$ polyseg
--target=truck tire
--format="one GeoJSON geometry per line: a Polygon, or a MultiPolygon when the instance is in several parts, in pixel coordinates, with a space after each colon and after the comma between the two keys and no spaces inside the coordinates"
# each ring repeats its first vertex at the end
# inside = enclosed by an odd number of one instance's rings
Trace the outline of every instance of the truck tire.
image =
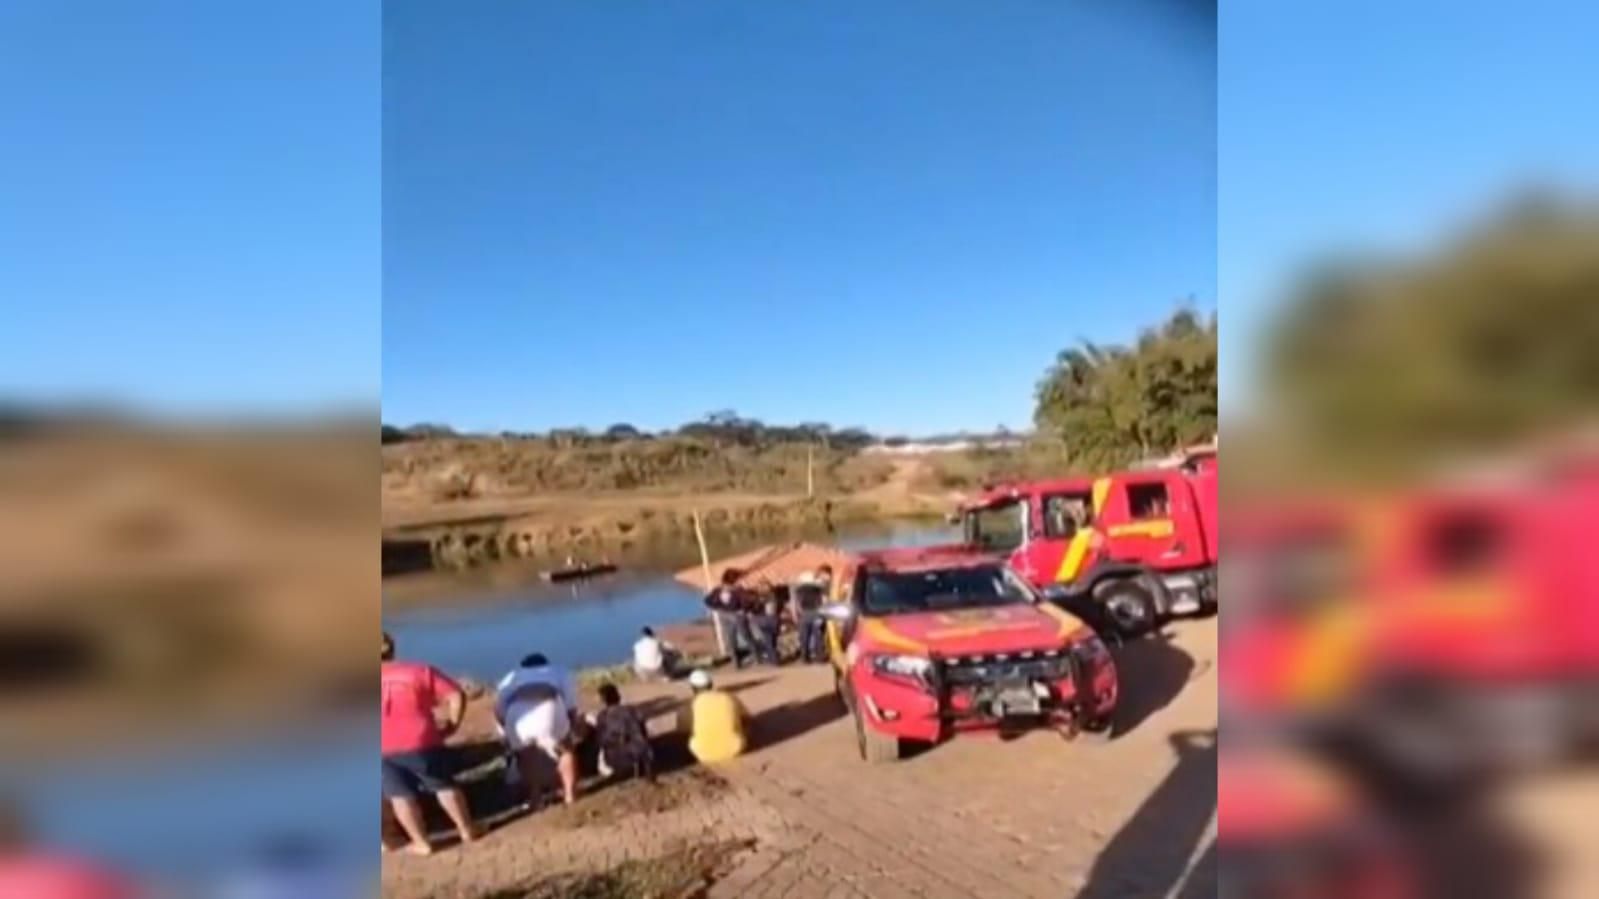
{"type": "Polygon", "coordinates": [[[1152,592],[1133,578],[1113,577],[1096,584],[1092,591],[1095,601],[1105,609],[1107,617],[1120,635],[1125,638],[1139,637],[1155,628],[1158,623],[1156,601],[1152,592]]]}
{"type": "Polygon", "coordinates": [[[897,738],[879,733],[865,723],[863,713],[858,702],[853,702],[853,716],[858,746],[862,759],[871,764],[880,764],[898,761],[901,755],[900,742],[897,738]]]}

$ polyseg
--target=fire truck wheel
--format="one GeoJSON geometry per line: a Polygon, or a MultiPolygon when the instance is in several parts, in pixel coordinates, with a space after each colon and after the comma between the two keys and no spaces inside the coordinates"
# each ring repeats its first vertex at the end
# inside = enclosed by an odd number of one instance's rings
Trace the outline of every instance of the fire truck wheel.
{"type": "Polygon", "coordinates": [[[869,763],[876,764],[897,761],[901,754],[900,741],[895,737],[883,734],[866,725],[860,705],[855,702],[853,716],[858,746],[862,759],[869,763]]]}
{"type": "Polygon", "coordinates": [[[1157,623],[1156,599],[1147,588],[1131,579],[1118,578],[1100,582],[1093,590],[1094,597],[1103,607],[1119,633],[1125,637],[1137,637],[1151,630],[1157,623]]]}

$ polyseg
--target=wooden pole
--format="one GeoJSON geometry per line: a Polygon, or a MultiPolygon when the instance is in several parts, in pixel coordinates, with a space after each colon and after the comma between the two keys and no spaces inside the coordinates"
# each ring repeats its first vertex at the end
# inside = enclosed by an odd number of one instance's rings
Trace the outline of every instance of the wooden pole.
{"type": "Polygon", "coordinates": [[[814,445],[807,443],[807,498],[814,498],[814,476],[813,472],[814,454],[814,445]]]}
{"type": "MultiPolygon", "coordinates": [[[[716,584],[712,576],[708,549],[699,513],[697,509],[692,512],[693,525],[702,563],[702,570],[707,592],[715,588],[716,584]]],[[[728,657],[727,636],[724,629],[722,617],[713,613],[711,615],[719,656],[728,657]]]]}

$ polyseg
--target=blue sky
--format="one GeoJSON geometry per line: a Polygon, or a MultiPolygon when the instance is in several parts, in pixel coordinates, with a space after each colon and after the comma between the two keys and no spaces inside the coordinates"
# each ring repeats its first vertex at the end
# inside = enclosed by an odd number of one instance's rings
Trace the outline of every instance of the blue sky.
{"type": "Polygon", "coordinates": [[[0,169],[6,176],[0,207],[0,299],[6,311],[0,331],[0,395],[46,400],[109,398],[161,413],[289,412],[378,399],[380,376],[380,29],[377,3],[75,3],[17,0],[0,4],[0,169]]]}
{"type": "Polygon", "coordinates": [[[1535,184],[1590,196],[1599,183],[1599,117],[1593,114],[1593,85],[1599,84],[1599,7],[1575,2],[1535,2],[1506,7],[1496,4],[1353,2],[1290,5],[1272,0],[1228,0],[1220,12],[1218,272],[1222,326],[1221,397],[1225,414],[1247,410],[1259,395],[1251,365],[1262,327],[1307,265],[1334,254],[1422,254],[1499,207],[1515,191],[1535,184]]]}
{"type": "Polygon", "coordinates": [[[383,402],[388,422],[442,421],[469,430],[533,429],[562,425],[667,427],[723,408],[772,421],[818,420],[915,433],[1029,424],[1033,386],[1057,350],[1079,338],[1125,341],[1193,295],[1207,311],[1215,302],[1215,45],[1212,23],[1180,3],[943,2],[449,3],[400,0],[385,7],[383,402]]]}

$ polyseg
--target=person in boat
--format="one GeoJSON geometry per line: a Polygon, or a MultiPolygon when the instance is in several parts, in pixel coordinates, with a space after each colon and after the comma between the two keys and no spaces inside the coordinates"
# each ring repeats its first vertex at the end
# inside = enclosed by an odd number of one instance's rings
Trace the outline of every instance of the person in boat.
{"type": "Polygon", "coordinates": [[[533,653],[523,658],[518,668],[505,675],[497,685],[495,716],[508,747],[514,755],[518,771],[533,803],[537,804],[541,798],[545,761],[555,763],[564,802],[569,805],[575,802],[577,790],[577,697],[574,677],[565,668],[550,663],[543,654],[533,653]]]}
{"type": "Polygon", "coordinates": [[[395,640],[385,632],[382,639],[381,688],[381,791],[409,840],[406,850],[423,856],[432,852],[419,799],[423,791],[434,794],[455,827],[462,843],[471,843],[479,836],[463,792],[455,783],[445,744],[446,737],[460,726],[465,710],[465,694],[457,683],[436,668],[422,663],[395,661],[395,640]],[[441,705],[445,710],[445,722],[441,727],[436,715],[441,705]]]}
{"type": "Polygon", "coordinates": [[[640,638],[633,645],[633,666],[636,674],[640,680],[649,681],[674,678],[682,655],[670,644],[658,638],[651,627],[643,627],[640,638]]]}
{"type": "Polygon", "coordinates": [[[715,688],[710,676],[704,669],[697,669],[690,674],[691,701],[680,710],[677,724],[680,732],[688,735],[688,749],[700,763],[714,764],[730,760],[742,754],[746,748],[747,712],[737,698],[728,692],[715,688]]]}
{"type": "Polygon", "coordinates": [[[704,604],[711,613],[728,644],[728,650],[735,668],[743,668],[747,658],[754,659],[756,645],[751,626],[751,612],[749,598],[746,591],[738,585],[743,573],[734,567],[723,570],[719,583],[705,597],[704,604]]]}
{"type": "Polygon", "coordinates": [[[594,720],[594,731],[599,749],[599,763],[602,774],[615,779],[630,777],[643,777],[651,783],[655,782],[653,749],[650,743],[645,722],[637,709],[622,703],[620,691],[615,684],[607,683],[599,686],[598,693],[602,706],[594,720]]]}

